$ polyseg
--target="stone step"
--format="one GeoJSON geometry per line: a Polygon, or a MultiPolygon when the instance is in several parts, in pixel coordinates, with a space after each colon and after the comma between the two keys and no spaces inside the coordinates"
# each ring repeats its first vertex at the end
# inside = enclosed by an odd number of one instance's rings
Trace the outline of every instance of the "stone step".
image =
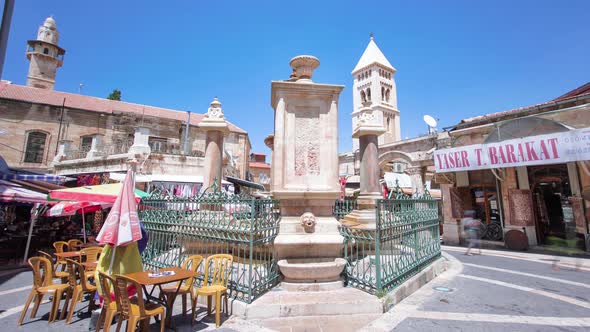
{"type": "Polygon", "coordinates": [[[345,288],[327,291],[307,292],[295,292],[278,289],[275,288],[241,310],[241,316],[246,319],[250,320],[255,319],[267,319],[281,317],[329,316],[339,315],[374,314],[383,314],[383,306],[380,300],[376,297],[354,288],[345,288]]]}
{"type": "Polygon", "coordinates": [[[304,233],[302,234],[280,234],[275,238],[274,245],[278,259],[282,259],[288,257],[305,257],[309,258],[330,257],[341,257],[344,239],[339,233],[325,233],[321,234],[315,233],[310,234],[304,233]]]}
{"type": "Polygon", "coordinates": [[[275,318],[249,321],[253,324],[273,330],[284,332],[305,331],[332,332],[351,332],[356,331],[369,324],[373,321],[381,317],[382,314],[353,314],[349,315],[314,316],[275,318]]]}

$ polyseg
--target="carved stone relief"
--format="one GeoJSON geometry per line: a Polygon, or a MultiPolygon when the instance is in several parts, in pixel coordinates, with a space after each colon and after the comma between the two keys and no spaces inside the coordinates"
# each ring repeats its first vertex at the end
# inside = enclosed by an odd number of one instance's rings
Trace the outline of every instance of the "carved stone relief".
{"type": "Polygon", "coordinates": [[[295,176],[316,175],[320,175],[319,158],[320,147],[319,108],[298,108],[295,120],[295,147],[294,151],[295,155],[295,176]]]}

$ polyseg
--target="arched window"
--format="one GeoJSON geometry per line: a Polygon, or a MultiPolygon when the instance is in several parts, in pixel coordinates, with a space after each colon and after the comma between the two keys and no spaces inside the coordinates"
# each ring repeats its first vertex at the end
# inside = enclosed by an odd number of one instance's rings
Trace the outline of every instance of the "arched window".
{"type": "Polygon", "coordinates": [[[42,132],[33,131],[28,133],[25,151],[24,162],[31,163],[42,163],[44,155],[46,142],[47,138],[47,134],[42,132]]]}
{"type": "Polygon", "coordinates": [[[49,54],[49,49],[48,48],[44,48],[43,53],[44,54],[49,54]]]}
{"type": "Polygon", "coordinates": [[[366,97],[367,95],[367,100],[370,101],[371,101],[371,92],[370,88],[367,88],[366,97]]]}
{"type": "Polygon", "coordinates": [[[387,132],[391,132],[390,117],[387,117],[387,124],[386,128],[387,132]]]}
{"type": "Polygon", "coordinates": [[[385,100],[385,88],[383,87],[381,87],[381,100],[385,100]]]}
{"type": "Polygon", "coordinates": [[[361,100],[363,103],[367,101],[366,97],[365,92],[361,90],[360,94],[361,96],[361,100]]]}
{"type": "Polygon", "coordinates": [[[385,98],[386,102],[389,102],[390,96],[390,89],[387,89],[385,93],[385,98]]]}

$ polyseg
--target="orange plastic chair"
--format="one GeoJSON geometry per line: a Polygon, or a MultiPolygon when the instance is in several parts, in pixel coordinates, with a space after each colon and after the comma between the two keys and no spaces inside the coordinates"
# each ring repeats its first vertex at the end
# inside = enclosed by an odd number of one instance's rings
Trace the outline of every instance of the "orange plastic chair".
{"type": "Polygon", "coordinates": [[[119,331],[124,320],[128,320],[127,327],[127,331],[131,332],[135,330],[136,324],[140,321],[147,319],[149,323],[149,318],[160,315],[160,331],[164,332],[165,318],[165,307],[161,305],[149,302],[148,303],[144,303],[142,288],[138,282],[131,278],[120,275],[115,275],[115,300],[119,314],[117,325],[117,331],[119,331]],[[136,301],[129,299],[128,285],[132,285],[136,290],[136,301]]]}
{"type": "MultiPolygon", "coordinates": [[[[89,248],[84,248],[80,250],[80,262],[94,262],[98,261],[99,256],[102,252],[103,248],[99,247],[87,247],[89,248]]],[[[92,272],[96,269],[92,268],[86,268],[86,271],[91,273],[92,275],[93,273],[92,272]]]]}
{"type": "MultiPolygon", "coordinates": [[[[55,248],[55,253],[62,253],[66,251],[68,251],[68,243],[64,241],[57,241],[53,243],[54,250],[55,248]]],[[[66,262],[65,259],[57,258],[55,263],[56,265],[56,270],[60,265],[61,267],[61,271],[65,271],[66,266],[66,262]]]]}
{"type": "MultiPolygon", "coordinates": [[[[192,289],[194,281],[194,278],[190,278],[185,281],[183,285],[178,288],[183,281],[179,281],[172,286],[163,286],[160,294],[160,298],[165,297],[169,308],[173,308],[170,302],[172,300],[170,296],[177,292],[175,291],[179,289],[177,294],[182,295],[182,313],[184,317],[187,310],[187,295],[191,295],[191,302],[194,312],[195,308],[195,303],[193,303],[192,289]]],[[[195,273],[204,259],[201,255],[192,255],[183,261],[181,268],[186,269],[195,273]]]]}
{"type": "Polygon", "coordinates": [[[78,251],[80,245],[84,243],[81,240],[77,239],[72,239],[68,241],[67,242],[68,246],[68,250],[71,251],[78,251]]]}
{"type": "Polygon", "coordinates": [[[95,285],[89,284],[85,274],[83,265],[75,261],[68,259],[66,259],[69,274],[68,278],[69,290],[66,300],[66,305],[71,301],[66,322],[66,324],[70,324],[77,303],[82,301],[83,294],[88,293],[92,294],[89,301],[88,312],[91,312],[95,308],[94,298],[97,288],[95,285]]]}
{"type": "Polygon", "coordinates": [[[116,315],[120,314],[117,308],[117,303],[111,299],[111,294],[110,290],[114,287],[115,283],[115,279],[108,275],[99,271],[98,272],[98,281],[99,281],[103,299],[103,303],[101,311],[96,327],[96,332],[100,331],[101,324],[103,326],[103,330],[106,332],[110,331],[110,326],[113,319],[116,315]]]}
{"type": "MultiPolygon", "coordinates": [[[[62,284],[53,284],[53,269],[51,261],[43,257],[30,257],[28,262],[32,269],[33,275],[33,286],[28,297],[18,322],[19,327],[21,325],[32,300],[35,296],[35,303],[31,314],[31,318],[34,318],[45,294],[51,294],[53,297],[53,301],[48,321],[51,323],[55,320],[63,292],[68,290],[68,285],[62,284]]],[[[62,318],[66,307],[65,305],[62,311],[62,318]]]]}
{"type": "Polygon", "coordinates": [[[225,297],[226,314],[228,310],[227,295],[227,284],[229,280],[232,268],[233,260],[233,256],[228,254],[216,254],[208,257],[204,265],[205,274],[203,283],[205,285],[199,288],[194,293],[192,322],[195,320],[195,308],[199,295],[207,296],[207,311],[209,316],[211,313],[211,301],[213,295],[216,299],[216,307],[215,311],[216,321],[216,327],[220,326],[221,297],[225,297]]]}
{"type": "Polygon", "coordinates": [[[67,284],[68,272],[64,271],[57,271],[55,261],[52,255],[46,252],[39,250],[38,253],[41,257],[43,257],[47,259],[51,262],[53,269],[53,275],[55,278],[59,278],[62,280],[62,284],[67,284]]]}

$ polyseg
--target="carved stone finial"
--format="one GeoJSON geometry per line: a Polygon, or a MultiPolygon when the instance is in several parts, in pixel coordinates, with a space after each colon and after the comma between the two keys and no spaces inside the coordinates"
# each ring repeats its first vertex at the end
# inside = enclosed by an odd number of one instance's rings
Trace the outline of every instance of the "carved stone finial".
{"type": "Polygon", "coordinates": [[[305,80],[309,81],[313,75],[313,70],[317,68],[320,63],[319,59],[313,56],[307,55],[301,55],[295,57],[291,59],[290,64],[294,71],[298,81],[301,80],[305,80]]]}
{"type": "Polygon", "coordinates": [[[207,116],[208,118],[217,119],[223,119],[224,117],[223,111],[221,107],[221,103],[219,101],[217,97],[215,97],[213,101],[211,103],[209,109],[208,107],[207,116]]]}
{"type": "Polygon", "coordinates": [[[305,232],[308,233],[315,233],[316,219],[312,212],[305,212],[305,213],[301,215],[300,220],[301,224],[303,227],[305,232]]]}
{"type": "Polygon", "coordinates": [[[372,32],[370,32],[370,39],[373,40],[374,40],[374,33],[372,32]]]}

